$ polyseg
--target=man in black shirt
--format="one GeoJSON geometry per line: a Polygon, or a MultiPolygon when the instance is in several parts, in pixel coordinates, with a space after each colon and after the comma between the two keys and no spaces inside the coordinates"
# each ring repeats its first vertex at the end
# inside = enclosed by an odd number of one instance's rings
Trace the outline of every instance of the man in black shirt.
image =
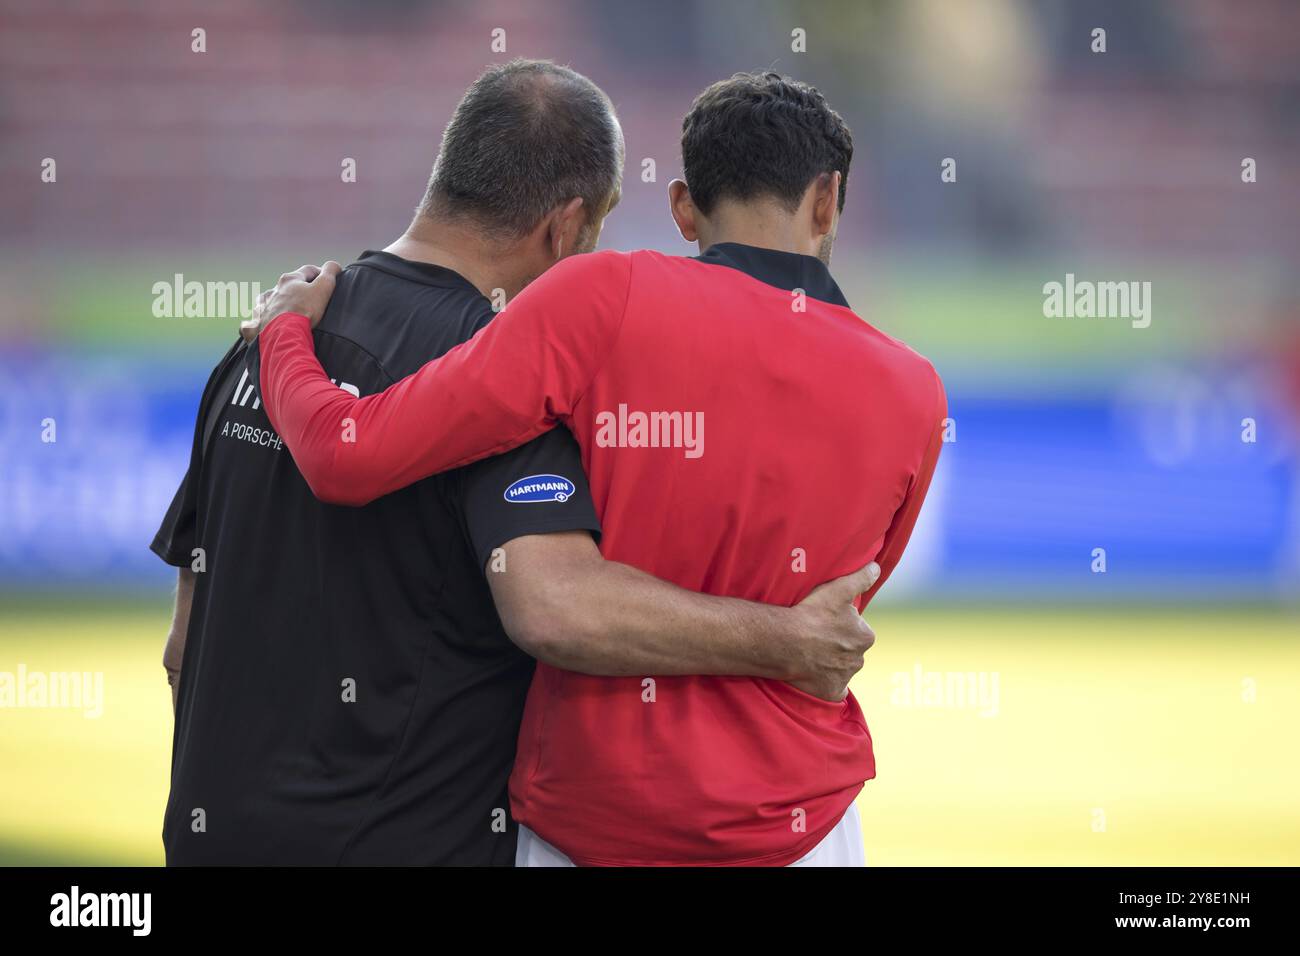
{"type": "MultiPolygon", "coordinates": [[[[216,367],[202,395],[188,472],[152,545],[162,559],[181,568],[176,613],[164,660],[176,682],[172,783],[163,832],[168,864],[512,864],[516,848],[506,787],[534,657],[596,674],[720,673],[776,677],[834,698],[872,639],[847,602],[874,580],[870,571],[824,586],[793,610],[694,594],[600,557],[593,537],[600,531],[577,446],[567,429],[557,429],[507,454],[425,480],[356,510],[327,505],[315,499],[261,408],[255,361],[242,341],[216,367]]],[[[589,81],[567,69],[533,61],[493,68],[471,87],[448,128],[429,189],[410,229],[384,252],[366,252],[342,274],[316,337],[317,354],[340,388],[361,395],[379,392],[470,337],[493,316],[492,297],[512,295],[561,257],[594,248],[603,218],[617,201],[623,142],[607,98],[589,81]]]]}

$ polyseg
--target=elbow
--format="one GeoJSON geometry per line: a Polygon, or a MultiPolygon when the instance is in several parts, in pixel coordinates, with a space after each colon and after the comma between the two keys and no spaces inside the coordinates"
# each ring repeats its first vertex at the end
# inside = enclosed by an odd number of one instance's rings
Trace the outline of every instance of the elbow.
{"type": "Polygon", "coordinates": [[[581,635],[579,630],[567,616],[544,600],[528,602],[527,607],[503,617],[503,624],[508,635],[515,644],[535,659],[553,666],[572,669],[578,662],[574,652],[576,647],[581,644],[581,635]]]}
{"type": "Polygon", "coordinates": [[[563,658],[563,643],[558,629],[543,615],[532,612],[516,616],[511,622],[504,622],[507,634],[516,645],[526,653],[542,662],[558,666],[563,658]]]}
{"type": "Polygon", "coordinates": [[[369,494],[362,482],[335,463],[320,465],[309,464],[305,467],[300,462],[299,469],[312,493],[318,500],[330,504],[354,507],[359,507],[367,504],[376,499],[379,495],[369,494]]]}
{"type": "Polygon", "coordinates": [[[315,497],[325,503],[350,507],[359,507],[369,504],[375,497],[357,493],[354,486],[325,482],[309,482],[309,486],[315,497]]]}
{"type": "Polygon", "coordinates": [[[173,633],[169,634],[165,645],[162,660],[162,664],[168,679],[168,683],[174,686],[179,677],[183,664],[185,645],[184,636],[173,633]]]}

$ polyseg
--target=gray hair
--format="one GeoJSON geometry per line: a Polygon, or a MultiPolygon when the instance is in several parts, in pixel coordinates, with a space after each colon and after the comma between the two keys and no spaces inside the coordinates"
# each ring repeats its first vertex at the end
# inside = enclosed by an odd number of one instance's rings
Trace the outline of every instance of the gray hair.
{"type": "Polygon", "coordinates": [[[606,94],[585,76],[549,61],[518,59],[487,69],[469,88],[445,129],[439,154],[419,210],[426,214],[468,218],[516,238],[526,235],[554,208],[580,196],[589,217],[622,182],[623,148],[612,104],[606,94]]]}

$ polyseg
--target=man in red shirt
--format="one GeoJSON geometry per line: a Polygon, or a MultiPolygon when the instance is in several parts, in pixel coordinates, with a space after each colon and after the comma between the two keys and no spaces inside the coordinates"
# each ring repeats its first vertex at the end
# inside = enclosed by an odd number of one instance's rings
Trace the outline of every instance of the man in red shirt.
{"type": "MultiPolygon", "coordinates": [[[[284,281],[266,305],[260,339],[262,393],[269,416],[314,492],[325,501],[359,505],[419,479],[517,446],[560,422],[576,436],[604,532],[601,553],[694,591],[792,605],[820,582],[876,561],[881,579],[859,602],[861,609],[896,566],[915,523],[939,454],[946,401],[939,378],[927,360],[854,315],[827,269],[853,148],[848,128],[815,88],[770,73],[738,75],[704,90],[683,123],[684,181],[670,185],[671,212],[683,236],[703,250],[697,258],[609,251],[571,257],[531,283],[487,329],[382,393],[358,399],[332,385],[313,354],[311,331],[332,289],[333,262],[313,281],[284,281]]],[[[512,806],[521,825],[520,862],[742,865],[861,861],[854,797],[875,772],[870,735],[855,698],[829,703],[782,682],[756,678],[587,676],[541,664],[529,693],[511,787],[512,806]]]]}

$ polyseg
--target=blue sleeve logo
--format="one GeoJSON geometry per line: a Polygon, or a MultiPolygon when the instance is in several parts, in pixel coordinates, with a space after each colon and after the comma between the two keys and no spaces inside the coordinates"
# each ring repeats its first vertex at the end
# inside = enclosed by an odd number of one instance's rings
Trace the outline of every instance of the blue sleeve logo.
{"type": "Polygon", "coordinates": [[[568,479],[558,475],[542,474],[518,479],[507,487],[504,493],[505,500],[515,503],[558,502],[565,502],[575,493],[575,484],[568,479]]]}

